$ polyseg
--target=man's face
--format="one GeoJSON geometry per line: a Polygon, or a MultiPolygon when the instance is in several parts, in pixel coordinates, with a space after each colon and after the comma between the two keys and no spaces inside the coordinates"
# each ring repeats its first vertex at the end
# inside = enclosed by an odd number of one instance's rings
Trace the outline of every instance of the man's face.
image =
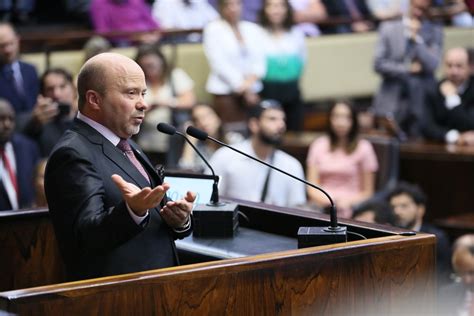
{"type": "Polygon", "coordinates": [[[395,225],[399,227],[409,229],[413,229],[418,219],[423,215],[422,212],[421,206],[417,205],[411,197],[411,196],[403,192],[402,194],[394,196],[390,199],[390,204],[393,210],[395,219],[395,225]]]}
{"type": "Polygon", "coordinates": [[[15,115],[13,110],[9,104],[3,101],[0,101],[0,144],[2,146],[10,140],[15,128],[15,115]]]}
{"type": "Polygon", "coordinates": [[[55,73],[51,73],[44,78],[43,88],[43,92],[44,96],[50,98],[56,102],[60,102],[70,104],[74,104],[76,95],[75,89],[71,82],[67,81],[63,75],[55,73]]]}
{"type": "Polygon", "coordinates": [[[447,79],[452,82],[456,85],[460,85],[464,83],[469,77],[470,73],[470,69],[468,59],[468,55],[466,51],[461,49],[455,49],[448,51],[445,57],[445,71],[447,79]]]}
{"type": "Polygon", "coordinates": [[[0,25],[0,64],[9,64],[13,62],[17,58],[19,50],[19,40],[12,28],[7,25],[0,25]]]}
{"type": "Polygon", "coordinates": [[[286,129],[285,117],[285,113],[278,109],[266,109],[261,115],[258,121],[258,129],[257,134],[262,142],[271,145],[278,145],[281,141],[286,129]]]}
{"type": "Polygon", "coordinates": [[[136,64],[131,62],[115,67],[109,71],[104,94],[101,98],[101,102],[100,106],[101,110],[102,124],[108,128],[121,138],[128,138],[138,133],[148,107],[144,100],[144,96],[146,92],[146,84],[144,74],[140,67],[136,64]]]}
{"type": "Polygon", "coordinates": [[[424,16],[429,8],[430,4],[431,4],[431,0],[411,0],[410,5],[410,7],[411,15],[419,19],[420,18],[424,16]]]}

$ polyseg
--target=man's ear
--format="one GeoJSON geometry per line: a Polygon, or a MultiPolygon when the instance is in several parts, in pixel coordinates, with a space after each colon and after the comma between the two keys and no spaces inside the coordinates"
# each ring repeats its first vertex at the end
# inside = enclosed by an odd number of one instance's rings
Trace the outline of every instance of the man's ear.
{"type": "Polygon", "coordinates": [[[425,205],[421,204],[419,204],[418,206],[417,204],[418,212],[418,216],[420,219],[424,219],[423,218],[425,214],[426,209],[425,205]]]}
{"type": "Polygon", "coordinates": [[[101,106],[102,98],[99,94],[99,93],[93,90],[87,90],[86,93],[86,102],[90,105],[91,109],[96,110],[100,110],[101,106]]]}
{"type": "Polygon", "coordinates": [[[248,126],[250,131],[252,135],[257,133],[259,129],[258,123],[258,119],[253,117],[248,120],[248,126]]]}

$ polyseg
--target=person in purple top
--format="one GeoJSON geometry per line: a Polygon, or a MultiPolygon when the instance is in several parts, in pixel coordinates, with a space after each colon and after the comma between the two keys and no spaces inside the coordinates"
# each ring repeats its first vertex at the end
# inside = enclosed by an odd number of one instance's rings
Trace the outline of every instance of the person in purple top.
{"type": "MultiPolygon", "coordinates": [[[[158,22],[154,20],[151,13],[151,9],[147,3],[143,0],[92,0],[90,8],[90,16],[95,31],[99,33],[105,33],[117,31],[131,32],[150,31],[157,30],[159,27],[158,22]]],[[[138,39],[139,42],[156,42],[159,38],[158,34],[149,33],[145,35],[141,35],[138,39]]],[[[130,44],[129,40],[122,37],[114,37],[110,39],[117,46],[126,46],[130,44]]]]}

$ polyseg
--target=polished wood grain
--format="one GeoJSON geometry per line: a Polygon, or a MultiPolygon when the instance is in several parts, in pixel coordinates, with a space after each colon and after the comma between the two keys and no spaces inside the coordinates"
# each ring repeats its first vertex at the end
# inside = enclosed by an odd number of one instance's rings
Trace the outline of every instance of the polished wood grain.
{"type": "Polygon", "coordinates": [[[362,241],[261,255],[257,256],[170,268],[92,280],[0,293],[0,308],[23,315],[232,315],[311,315],[322,314],[333,315],[347,312],[351,314],[396,315],[408,311],[412,314],[433,314],[434,282],[434,236],[420,234],[412,237],[394,236],[377,238],[370,241],[362,241]]]}
{"type": "Polygon", "coordinates": [[[4,211],[0,212],[0,291],[64,282],[64,271],[57,246],[52,225],[50,221],[47,208],[38,210],[4,211]]]}

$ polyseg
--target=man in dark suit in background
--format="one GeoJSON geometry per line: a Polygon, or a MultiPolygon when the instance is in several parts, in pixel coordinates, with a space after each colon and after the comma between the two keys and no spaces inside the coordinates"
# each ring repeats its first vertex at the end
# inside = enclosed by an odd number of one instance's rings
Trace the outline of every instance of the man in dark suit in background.
{"type": "Polygon", "coordinates": [[[449,241],[446,234],[437,227],[423,221],[426,209],[426,196],[419,186],[405,182],[401,182],[389,193],[388,200],[392,208],[393,213],[392,218],[394,226],[412,230],[418,232],[422,232],[436,235],[437,242],[436,255],[438,278],[438,285],[444,284],[448,281],[451,270],[450,263],[451,250],[449,241]]]}
{"type": "Polygon", "coordinates": [[[427,93],[425,105],[425,115],[423,119],[423,132],[425,137],[431,139],[461,145],[474,145],[474,75],[470,75],[470,71],[468,51],[464,48],[459,47],[448,50],[445,55],[445,78],[440,81],[432,90],[427,93]]]}
{"type": "Polygon", "coordinates": [[[195,195],[189,191],[184,198],[177,201],[166,201],[165,195],[169,187],[153,167],[148,159],[129,138],[138,132],[148,106],[144,101],[146,86],[143,70],[132,60],[119,54],[103,53],[88,60],[81,69],[78,78],[79,112],[71,129],[64,134],[50,156],[45,175],[45,190],[60,250],[65,261],[70,279],[82,279],[127,273],[173,266],[178,263],[174,239],[189,235],[191,231],[190,215],[195,195]]]}
{"type": "Polygon", "coordinates": [[[15,210],[21,208],[31,207],[34,199],[33,173],[40,157],[39,148],[33,141],[22,135],[14,132],[15,126],[15,113],[8,101],[0,98],[0,211],[5,210],[15,210]]]}
{"type": "Polygon", "coordinates": [[[18,131],[22,129],[34,106],[39,92],[39,84],[37,72],[34,66],[19,60],[19,44],[20,40],[12,25],[4,22],[0,22],[0,96],[10,102],[16,114],[18,131]]]}

